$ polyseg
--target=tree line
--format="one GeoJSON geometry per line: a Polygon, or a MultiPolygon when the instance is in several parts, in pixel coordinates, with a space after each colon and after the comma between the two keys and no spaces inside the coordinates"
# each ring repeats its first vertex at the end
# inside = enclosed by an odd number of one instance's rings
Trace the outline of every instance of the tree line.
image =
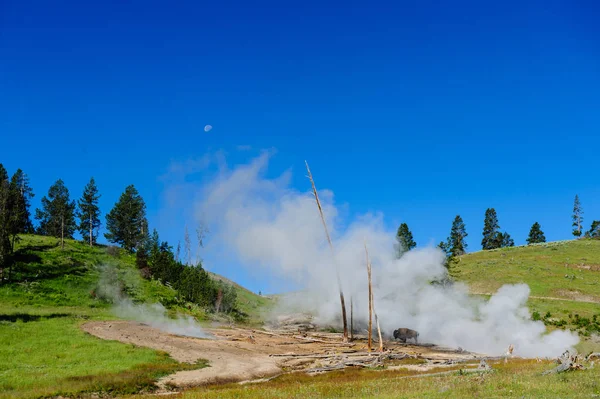
{"type": "MultiPolygon", "coordinates": [[[[501,231],[496,210],[492,208],[488,208],[485,213],[481,245],[483,250],[490,250],[498,248],[514,246],[514,241],[506,231],[501,231]]],[[[466,253],[467,246],[466,239],[468,235],[465,224],[461,216],[457,215],[453,221],[448,238],[437,245],[447,255],[446,266],[451,264],[462,255],[466,253]]],[[[600,221],[596,220],[592,222],[589,230],[583,233],[583,210],[578,195],[575,195],[572,219],[572,234],[577,238],[582,237],[600,239],[600,221]]],[[[396,234],[396,254],[398,259],[406,252],[416,247],[412,233],[406,223],[402,223],[399,227],[396,234]]],[[[526,241],[528,245],[547,242],[540,224],[536,220],[531,227],[526,241]]]]}
{"type": "MultiPolygon", "coordinates": [[[[190,241],[186,226],[186,255],[185,264],[180,260],[178,248],[177,254],[173,253],[173,248],[165,241],[161,241],[156,230],[149,231],[145,202],[134,185],[128,185],[112,209],[105,217],[107,231],[104,236],[108,242],[118,245],[126,251],[136,255],[136,263],[143,277],[149,279],[156,279],[175,288],[183,300],[197,304],[210,311],[223,312],[236,312],[236,291],[232,286],[213,279],[203,268],[199,259],[192,265],[191,256],[190,241]]],[[[61,247],[64,248],[65,239],[73,239],[76,231],[80,233],[82,240],[92,246],[96,245],[101,225],[101,211],[98,204],[100,194],[93,176],[85,187],[81,196],[77,201],[71,200],[69,190],[61,179],[51,185],[46,196],[41,199],[41,208],[35,210],[35,218],[38,222],[37,228],[33,225],[30,212],[31,200],[34,196],[27,175],[19,168],[10,180],[4,167],[0,162],[0,282],[11,280],[15,244],[20,234],[37,234],[59,238],[61,247]]],[[[204,230],[198,229],[199,248],[202,244],[204,230]]]]}

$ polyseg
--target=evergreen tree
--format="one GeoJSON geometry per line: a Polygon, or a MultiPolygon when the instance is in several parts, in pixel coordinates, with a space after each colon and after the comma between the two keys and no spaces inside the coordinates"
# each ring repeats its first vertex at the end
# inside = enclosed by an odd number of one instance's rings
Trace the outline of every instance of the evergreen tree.
{"type": "Polygon", "coordinates": [[[467,244],[465,240],[468,235],[465,225],[460,215],[457,215],[454,220],[452,226],[450,235],[448,239],[448,252],[450,255],[451,260],[466,253],[467,244]]]}
{"type": "Polygon", "coordinates": [[[119,244],[128,251],[132,252],[137,249],[139,245],[143,243],[147,235],[147,231],[146,208],[145,203],[135,187],[130,184],[121,195],[118,201],[106,217],[106,227],[109,233],[105,233],[105,238],[110,242],[119,244]]]}
{"type": "Polygon", "coordinates": [[[585,235],[589,238],[600,238],[600,221],[593,221],[590,229],[585,235]]]}
{"type": "Polygon", "coordinates": [[[78,228],[83,240],[92,246],[97,241],[98,233],[101,224],[100,217],[100,210],[98,206],[98,200],[100,196],[93,176],[85,187],[81,198],[78,202],[79,209],[77,214],[80,220],[78,228]]]}
{"type": "Polygon", "coordinates": [[[11,214],[10,203],[10,185],[7,172],[3,165],[0,162],[0,283],[9,278],[11,262],[10,226],[10,218],[11,214]]]}
{"type": "Polygon", "coordinates": [[[40,220],[39,231],[42,235],[52,236],[61,238],[61,245],[64,249],[64,238],[72,238],[76,228],[75,215],[75,201],[70,201],[69,196],[69,192],[63,181],[59,179],[49,188],[48,195],[42,198],[42,209],[36,209],[36,219],[40,220]]]}
{"type": "Polygon", "coordinates": [[[507,232],[503,232],[505,233],[499,233],[500,243],[501,241],[501,247],[513,247],[514,245],[514,241],[511,237],[507,232]]]}
{"type": "Polygon", "coordinates": [[[500,227],[498,221],[496,212],[494,208],[487,208],[485,215],[483,233],[482,246],[483,250],[489,250],[491,249],[500,248],[502,239],[499,232],[500,227]]]}
{"type": "Polygon", "coordinates": [[[404,253],[409,251],[416,247],[416,243],[413,239],[412,233],[409,229],[408,225],[406,223],[402,223],[399,227],[397,231],[396,240],[397,240],[396,247],[397,258],[400,258],[404,253]]]}
{"type": "Polygon", "coordinates": [[[532,226],[529,233],[529,237],[527,239],[527,243],[530,244],[538,243],[542,243],[546,242],[546,239],[543,232],[542,232],[540,224],[536,221],[532,226]]]}
{"type": "Polygon", "coordinates": [[[17,239],[18,234],[22,234],[33,233],[34,229],[31,220],[29,208],[30,208],[30,199],[34,197],[33,191],[29,185],[29,180],[26,174],[19,168],[12,177],[10,184],[9,205],[11,209],[10,222],[11,246],[11,250],[14,250],[14,244],[17,239]]]}
{"type": "Polygon", "coordinates": [[[580,237],[582,234],[583,215],[583,211],[581,205],[578,195],[575,196],[574,204],[572,220],[573,220],[572,227],[574,228],[572,234],[576,237],[580,237]]]}

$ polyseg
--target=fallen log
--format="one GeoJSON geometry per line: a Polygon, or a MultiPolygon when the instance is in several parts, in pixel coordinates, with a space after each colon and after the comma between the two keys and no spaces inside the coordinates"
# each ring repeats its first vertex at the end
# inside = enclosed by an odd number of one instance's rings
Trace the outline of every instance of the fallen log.
{"type": "Polygon", "coordinates": [[[408,378],[416,378],[431,377],[438,376],[455,374],[484,373],[492,372],[494,370],[490,369],[471,368],[467,369],[463,369],[447,371],[443,372],[431,373],[422,374],[407,376],[398,377],[399,379],[408,378]]]}

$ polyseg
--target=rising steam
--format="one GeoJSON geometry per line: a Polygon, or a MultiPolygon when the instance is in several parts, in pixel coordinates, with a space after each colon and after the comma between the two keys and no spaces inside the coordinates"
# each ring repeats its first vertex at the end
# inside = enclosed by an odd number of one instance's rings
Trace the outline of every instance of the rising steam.
{"type": "Polygon", "coordinates": [[[119,276],[116,268],[111,266],[103,266],[101,269],[101,275],[97,289],[97,295],[105,300],[113,303],[113,312],[119,317],[140,322],[165,332],[174,334],[200,338],[213,338],[210,334],[206,333],[192,317],[187,315],[179,315],[175,318],[168,317],[166,308],[161,303],[149,304],[145,304],[135,303],[124,294],[123,289],[124,284],[123,279],[127,280],[126,284],[136,285],[136,279],[128,278],[127,274],[119,276]]]}
{"type": "MultiPolygon", "coordinates": [[[[430,281],[442,279],[446,273],[443,254],[438,248],[426,248],[410,251],[397,261],[394,255],[394,232],[386,230],[381,214],[367,214],[346,224],[339,218],[332,192],[321,189],[319,193],[334,243],[336,260],[341,269],[342,285],[346,298],[353,297],[355,322],[365,326],[368,315],[368,291],[363,239],[367,242],[373,266],[374,299],[383,331],[389,336],[392,330],[399,327],[413,328],[420,332],[420,340],[493,355],[502,355],[511,343],[515,346],[515,355],[549,357],[557,356],[579,342],[577,335],[567,331],[555,331],[547,335],[542,321],[531,321],[526,304],[530,291],[527,285],[505,285],[488,301],[470,297],[466,286],[458,283],[450,286],[430,285],[430,281]]],[[[262,267],[299,283],[307,291],[300,295],[290,296],[282,302],[285,311],[293,308],[312,312],[320,324],[341,326],[341,320],[335,270],[308,180],[304,192],[295,191],[289,186],[290,173],[285,173],[274,179],[265,178],[265,174],[271,154],[266,152],[249,163],[230,170],[222,170],[212,181],[198,188],[201,201],[195,204],[197,217],[210,224],[214,242],[234,252],[241,263],[249,268],[262,267]]]]}

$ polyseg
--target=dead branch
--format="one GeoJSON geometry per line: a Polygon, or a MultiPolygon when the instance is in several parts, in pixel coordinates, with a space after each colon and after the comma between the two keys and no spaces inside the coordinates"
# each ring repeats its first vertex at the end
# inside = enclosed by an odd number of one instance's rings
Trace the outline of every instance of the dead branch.
{"type": "Polygon", "coordinates": [[[312,187],[313,192],[318,208],[322,223],[324,227],[326,235],[332,254],[333,259],[335,266],[338,284],[341,305],[342,309],[343,329],[343,342],[348,342],[348,332],[346,312],[344,295],[343,293],[339,271],[335,257],[335,251],[334,253],[332,242],[328,231],[323,212],[322,208],[314,181],[307,162],[306,160],[305,162],[308,174],[312,187]]]}

